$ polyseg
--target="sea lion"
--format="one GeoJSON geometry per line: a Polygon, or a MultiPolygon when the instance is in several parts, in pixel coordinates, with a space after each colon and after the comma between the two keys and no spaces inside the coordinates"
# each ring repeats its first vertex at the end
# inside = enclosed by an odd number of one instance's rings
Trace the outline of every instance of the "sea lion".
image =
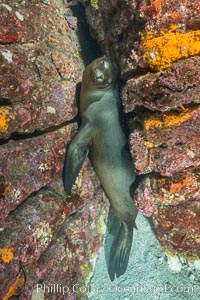
{"type": "Polygon", "coordinates": [[[64,187],[67,194],[70,195],[73,185],[85,159],[88,154],[93,167],[114,210],[121,223],[117,237],[112,246],[109,261],[108,271],[111,280],[124,274],[127,268],[132,242],[133,230],[137,213],[137,209],[133,201],[131,194],[131,187],[135,180],[136,176],[127,145],[125,136],[120,123],[120,102],[117,83],[117,75],[118,71],[116,65],[108,58],[102,57],[93,61],[83,72],[83,76],[80,99],[80,106],[81,126],[77,134],[70,144],[66,153],[66,157],[64,171],[64,187]]]}

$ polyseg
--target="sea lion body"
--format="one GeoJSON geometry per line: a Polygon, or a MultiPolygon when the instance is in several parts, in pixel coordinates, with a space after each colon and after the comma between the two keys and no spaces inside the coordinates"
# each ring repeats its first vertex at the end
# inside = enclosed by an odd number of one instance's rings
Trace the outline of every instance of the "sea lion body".
{"type": "Polygon", "coordinates": [[[112,281],[116,275],[118,277],[123,274],[126,270],[132,242],[133,228],[135,224],[135,219],[137,215],[137,210],[131,195],[131,188],[136,176],[130,157],[125,136],[120,123],[120,101],[116,82],[117,76],[117,70],[114,64],[107,58],[103,57],[96,60],[87,67],[83,74],[80,103],[81,127],[77,135],[71,143],[66,158],[66,180],[64,180],[65,191],[70,195],[72,186],[85,158],[89,151],[89,158],[107,196],[117,216],[121,222],[121,226],[117,238],[112,247],[109,264],[109,274],[112,281]]]}
{"type": "Polygon", "coordinates": [[[87,120],[92,128],[91,144],[89,152],[89,156],[95,171],[119,219],[130,223],[133,219],[132,211],[133,209],[133,198],[130,199],[130,187],[135,179],[135,173],[128,154],[125,150],[126,144],[125,137],[119,122],[119,113],[115,101],[118,100],[111,92],[106,95],[105,99],[103,98],[96,104],[87,111],[86,110],[86,115],[90,114],[89,120],[87,120]],[[92,112],[98,108],[96,115],[92,112]],[[110,100],[109,104],[107,100],[108,96],[110,100]],[[114,102],[111,102],[112,98],[114,102]]]}

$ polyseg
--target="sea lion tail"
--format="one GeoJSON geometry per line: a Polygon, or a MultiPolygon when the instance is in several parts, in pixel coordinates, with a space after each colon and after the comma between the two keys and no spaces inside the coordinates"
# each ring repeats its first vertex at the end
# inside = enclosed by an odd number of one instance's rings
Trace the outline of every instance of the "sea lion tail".
{"type": "Polygon", "coordinates": [[[110,254],[108,270],[111,282],[115,279],[115,274],[117,278],[124,274],[126,271],[129,259],[130,252],[132,243],[133,233],[133,227],[136,227],[134,222],[129,224],[122,222],[117,237],[114,241],[112,245],[110,254]]]}

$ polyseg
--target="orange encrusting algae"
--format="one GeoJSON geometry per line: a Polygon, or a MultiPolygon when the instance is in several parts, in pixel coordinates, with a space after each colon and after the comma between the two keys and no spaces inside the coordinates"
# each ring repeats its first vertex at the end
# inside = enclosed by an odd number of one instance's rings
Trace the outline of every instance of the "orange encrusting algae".
{"type": "Polygon", "coordinates": [[[160,202],[165,203],[172,204],[179,203],[186,200],[189,194],[198,190],[198,185],[196,181],[195,177],[193,177],[191,173],[188,173],[185,177],[179,180],[179,181],[167,178],[163,178],[157,179],[154,180],[154,187],[159,186],[160,193],[159,200],[160,202]],[[175,195],[177,196],[173,198],[166,197],[166,194],[175,195]],[[186,197],[186,198],[180,197],[182,196],[186,197]],[[161,191],[165,191],[164,193],[161,191]]]}
{"type": "Polygon", "coordinates": [[[152,1],[154,2],[152,3],[154,7],[155,7],[158,12],[162,11],[161,10],[161,5],[163,1],[161,0],[154,0],[156,1],[152,1]]]}
{"type": "Polygon", "coordinates": [[[12,247],[8,248],[10,247],[6,247],[4,248],[0,248],[0,254],[1,258],[4,263],[8,263],[12,260],[14,256],[13,251],[14,253],[14,248],[12,247]]]}
{"type": "Polygon", "coordinates": [[[8,128],[10,120],[13,118],[14,113],[12,108],[8,106],[9,107],[4,107],[0,109],[0,132],[6,132],[8,128]]]}
{"type": "Polygon", "coordinates": [[[172,11],[171,16],[174,20],[180,18],[181,18],[181,14],[180,14],[176,12],[173,12],[172,11]]]}
{"type": "Polygon", "coordinates": [[[24,278],[18,277],[20,278],[17,278],[15,282],[14,281],[14,285],[13,283],[10,288],[6,294],[3,298],[2,300],[9,300],[9,298],[15,294],[16,294],[17,290],[23,287],[24,282],[24,278]]]}
{"type": "Polygon", "coordinates": [[[200,53],[200,30],[193,31],[184,33],[177,31],[178,26],[172,24],[171,29],[166,33],[162,33],[162,35],[158,37],[153,37],[153,32],[148,32],[146,36],[142,38],[142,49],[144,54],[144,58],[148,61],[149,66],[156,71],[160,71],[171,66],[172,63],[177,61],[180,59],[187,58],[191,56],[196,55],[200,53]]]}
{"type": "Polygon", "coordinates": [[[200,110],[200,107],[196,108],[194,108],[188,109],[183,112],[169,112],[161,115],[163,116],[159,119],[158,117],[152,116],[144,120],[144,125],[146,130],[148,131],[151,127],[160,128],[174,126],[179,125],[188,120],[199,110],[200,110]]]}
{"type": "Polygon", "coordinates": [[[194,184],[189,177],[186,177],[185,179],[180,182],[176,183],[172,183],[170,187],[169,191],[171,194],[178,193],[183,190],[183,189],[187,187],[187,190],[192,190],[192,191],[197,189],[198,188],[194,186],[194,184]]]}

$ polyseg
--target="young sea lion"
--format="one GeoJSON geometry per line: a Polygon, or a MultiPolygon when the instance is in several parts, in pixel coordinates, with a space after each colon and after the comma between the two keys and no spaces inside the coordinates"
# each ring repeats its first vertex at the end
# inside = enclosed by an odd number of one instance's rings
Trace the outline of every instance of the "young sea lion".
{"type": "Polygon", "coordinates": [[[70,195],[72,187],[86,157],[89,152],[89,158],[107,196],[115,212],[121,223],[121,226],[116,239],[113,244],[111,250],[108,269],[111,281],[125,273],[127,266],[132,243],[133,229],[135,225],[135,219],[137,215],[137,209],[133,201],[131,194],[131,187],[135,179],[136,175],[133,164],[131,161],[125,137],[120,124],[120,102],[117,84],[117,68],[111,60],[105,57],[102,57],[95,60],[84,70],[81,91],[80,104],[81,126],[77,134],[70,144],[66,154],[64,174],[64,186],[67,194],[70,195]]]}

